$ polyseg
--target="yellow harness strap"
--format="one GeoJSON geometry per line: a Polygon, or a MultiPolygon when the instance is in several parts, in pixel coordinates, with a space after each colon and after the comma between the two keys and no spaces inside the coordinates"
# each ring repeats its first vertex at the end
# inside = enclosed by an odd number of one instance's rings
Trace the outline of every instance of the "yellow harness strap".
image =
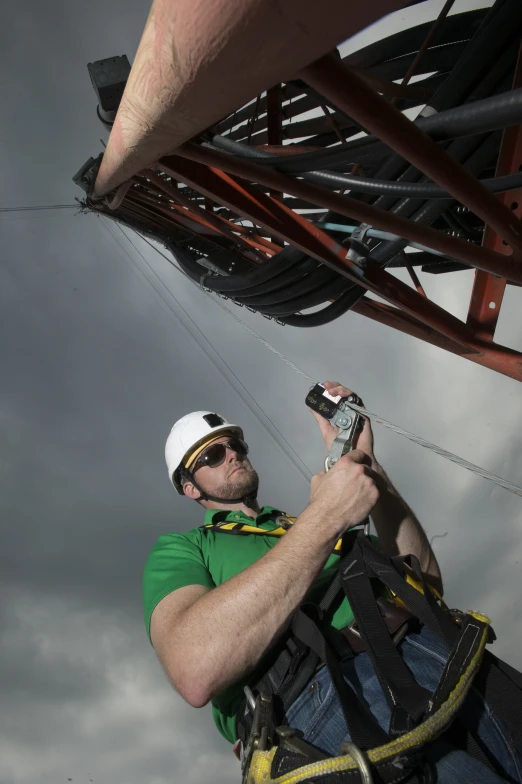
{"type": "MultiPolygon", "coordinates": [[[[377,766],[391,760],[400,758],[401,754],[414,750],[439,736],[448,725],[460,708],[467,695],[473,679],[481,664],[487,640],[490,621],[488,617],[476,612],[468,612],[476,621],[479,642],[454,688],[439,709],[414,729],[384,745],[365,752],[369,763],[377,766]]],[[[255,750],[245,780],[245,784],[306,784],[311,781],[317,784],[324,778],[345,772],[354,772],[359,770],[358,762],[350,754],[334,757],[304,765],[275,778],[271,777],[272,763],[277,748],[273,748],[267,751],[255,750]]]]}
{"type": "MultiPolygon", "coordinates": [[[[287,533],[287,528],[279,527],[272,530],[268,530],[255,526],[244,523],[229,522],[218,524],[205,524],[204,528],[226,533],[240,535],[246,535],[250,534],[279,537],[287,533]]],[[[334,548],[333,552],[340,552],[342,545],[342,539],[339,539],[334,548]]],[[[293,524],[297,518],[284,516],[284,519],[293,524]]]]}
{"type": "MultiPolygon", "coordinates": [[[[386,764],[400,755],[414,750],[437,737],[448,725],[461,706],[469,690],[472,680],[480,665],[488,638],[489,618],[478,613],[469,612],[477,624],[478,640],[476,647],[453,690],[436,712],[411,731],[380,747],[372,749],[366,752],[369,763],[375,766],[386,764]]],[[[255,750],[244,780],[244,784],[306,784],[312,780],[318,784],[322,777],[329,779],[330,775],[359,770],[358,761],[349,754],[306,764],[275,778],[271,774],[273,760],[276,750],[275,746],[267,751],[255,750]]],[[[237,522],[226,522],[215,524],[206,524],[204,528],[234,535],[258,535],[279,537],[284,535],[289,528],[280,526],[270,531],[254,525],[237,522]]],[[[422,584],[415,573],[407,564],[403,564],[403,575],[406,581],[420,593],[424,593],[422,584]]],[[[444,603],[440,595],[433,587],[425,583],[444,608],[444,603]]],[[[392,600],[404,606],[400,598],[391,591],[392,600]]],[[[341,551],[342,539],[338,539],[334,551],[341,551]]],[[[282,516],[291,526],[297,519],[282,516]]]]}

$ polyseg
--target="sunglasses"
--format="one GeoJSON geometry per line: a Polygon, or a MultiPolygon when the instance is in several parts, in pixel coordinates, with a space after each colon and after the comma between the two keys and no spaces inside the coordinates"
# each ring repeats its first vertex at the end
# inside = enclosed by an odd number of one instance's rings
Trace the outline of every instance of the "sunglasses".
{"type": "Polygon", "coordinates": [[[242,440],[238,438],[231,438],[228,442],[222,443],[215,443],[211,445],[205,450],[201,454],[197,459],[192,469],[193,473],[202,466],[207,466],[213,468],[222,464],[226,457],[227,448],[244,457],[248,454],[248,445],[242,440]]]}

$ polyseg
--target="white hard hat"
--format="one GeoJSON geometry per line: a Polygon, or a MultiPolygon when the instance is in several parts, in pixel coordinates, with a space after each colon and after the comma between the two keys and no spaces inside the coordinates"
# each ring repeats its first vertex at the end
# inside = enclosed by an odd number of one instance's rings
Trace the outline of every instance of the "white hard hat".
{"type": "Polygon", "coordinates": [[[172,428],[165,445],[165,457],[170,480],[179,494],[183,495],[182,485],[175,473],[181,463],[188,468],[187,463],[193,455],[209,442],[223,434],[232,433],[243,439],[243,430],[238,426],[230,423],[218,414],[208,411],[197,411],[186,415],[177,421],[172,428]]]}

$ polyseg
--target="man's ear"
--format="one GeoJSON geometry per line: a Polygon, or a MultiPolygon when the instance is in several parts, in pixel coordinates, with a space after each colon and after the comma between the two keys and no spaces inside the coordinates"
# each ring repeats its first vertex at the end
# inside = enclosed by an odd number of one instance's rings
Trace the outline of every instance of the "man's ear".
{"type": "Polygon", "coordinates": [[[200,491],[189,481],[185,481],[183,485],[183,491],[186,496],[192,500],[198,501],[200,499],[201,495],[200,491]]]}

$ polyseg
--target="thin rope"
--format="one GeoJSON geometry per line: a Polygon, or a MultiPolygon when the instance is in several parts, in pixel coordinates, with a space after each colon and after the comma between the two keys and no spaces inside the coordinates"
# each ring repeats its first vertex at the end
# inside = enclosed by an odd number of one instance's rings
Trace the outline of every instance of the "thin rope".
{"type": "Polygon", "coordinates": [[[78,208],[78,203],[73,205],[43,205],[29,206],[7,207],[0,207],[0,212],[14,212],[33,211],[46,210],[67,209],[78,208]]]}
{"type": "Polygon", "coordinates": [[[314,379],[296,365],[249,326],[244,322],[235,314],[218,298],[210,293],[206,290],[203,292],[222,309],[227,312],[230,316],[245,328],[247,332],[248,332],[267,348],[281,359],[286,364],[294,370],[298,374],[313,383],[317,383],[314,379]]]}
{"type": "Polygon", "coordinates": [[[485,478],[498,484],[508,490],[522,497],[522,488],[521,488],[482,468],[440,447],[389,422],[378,415],[354,404],[349,404],[351,408],[359,413],[363,414],[372,420],[420,445],[473,472],[485,478]]]}
{"type": "MultiPolygon", "coordinates": [[[[192,337],[216,367],[226,382],[232,386],[234,390],[266,429],[270,435],[290,460],[308,484],[312,476],[312,472],[296,452],[277,427],[256,401],[214,346],[210,342],[193,320],[162,279],[150,265],[141,252],[116,222],[117,227],[135,251],[141,258],[168,294],[170,300],[170,304],[163,294],[159,291],[157,286],[135,258],[135,263],[152,286],[165,302],[174,316],[179,319],[192,337]]],[[[111,223],[106,223],[107,228],[111,229],[111,223]]],[[[117,241],[117,236],[113,235],[117,241]]]]}
{"type": "MultiPolygon", "coordinates": [[[[371,420],[391,430],[417,444],[434,452],[439,455],[484,478],[497,484],[515,494],[522,497],[522,488],[513,484],[502,478],[430,442],[403,429],[386,420],[379,415],[371,412],[364,408],[353,404],[349,404],[353,410],[367,417],[371,420]]],[[[216,297],[206,290],[202,289],[207,296],[224,310],[248,332],[252,335],[302,377],[314,383],[318,382],[292,362],[283,354],[275,348],[244,322],[216,297]]],[[[142,238],[172,265],[174,269],[181,273],[190,280],[183,271],[179,268],[164,254],[144,237],[142,238]]]]}
{"type": "MultiPolygon", "coordinates": [[[[222,309],[268,349],[275,354],[298,374],[305,378],[313,383],[317,383],[313,378],[307,374],[267,341],[228,308],[217,295],[214,295],[205,288],[200,287],[205,295],[222,309]]],[[[143,240],[152,248],[171,264],[176,271],[181,273],[186,279],[193,283],[189,276],[185,274],[183,270],[175,265],[169,257],[152,244],[146,237],[140,234],[143,240]]]]}

